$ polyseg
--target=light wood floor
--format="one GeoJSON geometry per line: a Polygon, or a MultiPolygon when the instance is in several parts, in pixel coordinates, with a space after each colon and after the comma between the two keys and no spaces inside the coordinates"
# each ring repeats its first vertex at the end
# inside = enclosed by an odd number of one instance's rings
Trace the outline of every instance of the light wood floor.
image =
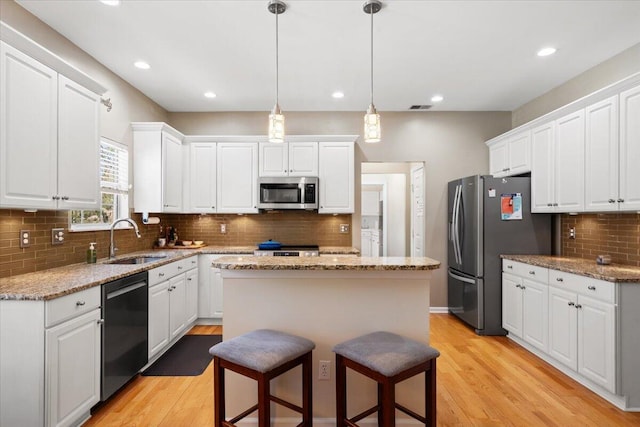
{"type": "MultiPolygon", "coordinates": [[[[615,407],[504,337],[480,337],[452,316],[444,314],[431,315],[431,344],[442,352],[437,364],[438,412],[438,424],[442,426],[640,426],[640,413],[625,413],[615,407]]],[[[199,377],[138,377],[106,404],[99,408],[84,426],[137,426],[196,427],[213,425],[212,363],[199,377]]],[[[202,334],[223,332],[220,326],[195,326],[190,333],[202,334]]]]}

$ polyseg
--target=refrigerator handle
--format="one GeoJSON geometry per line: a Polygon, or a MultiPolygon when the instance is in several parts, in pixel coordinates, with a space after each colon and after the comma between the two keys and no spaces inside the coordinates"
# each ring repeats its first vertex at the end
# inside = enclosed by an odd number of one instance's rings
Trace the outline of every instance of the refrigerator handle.
{"type": "Polygon", "coordinates": [[[454,236],[455,242],[454,246],[456,255],[456,260],[457,264],[462,264],[461,250],[460,235],[460,214],[462,191],[462,185],[458,185],[456,188],[456,198],[455,211],[454,232],[454,236]]]}
{"type": "Polygon", "coordinates": [[[449,270],[448,272],[449,276],[455,279],[466,283],[475,284],[476,282],[476,280],[472,279],[457,275],[453,273],[449,270]]]}
{"type": "Polygon", "coordinates": [[[457,210],[458,190],[458,186],[456,185],[454,196],[453,205],[452,216],[451,227],[450,231],[454,254],[456,264],[458,264],[457,243],[455,226],[457,218],[457,210]]]}

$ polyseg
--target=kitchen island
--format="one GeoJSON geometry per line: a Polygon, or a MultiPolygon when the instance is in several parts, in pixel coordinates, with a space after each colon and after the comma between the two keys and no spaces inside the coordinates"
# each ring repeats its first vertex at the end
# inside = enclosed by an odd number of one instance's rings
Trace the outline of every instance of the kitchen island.
{"type": "MultiPolygon", "coordinates": [[[[325,256],[312,258],[280,257],[228,256],[215,260],[212,265],[222,270],[224,297],[224,340],[261,328],[275,329],[309,338],[315,342],[316,348],[313,353],[313,395],[314,425],[335,425],[335,394],[333,345],[369,332],[384,330],[400,334],[425,343],[429,343],[429,314],[430,270],[439,268],[440,262],[427,258],[383,257],[379,258],[325,256]],[[330,380],[318,380],[319,360],[331,361],[330,380]]],[[[229,372],[226,379],[227,393],[227,413],[232,416],[255,404],[257,390],[255,382],[229,372]]],[[[375,384],[356,375],[348,375],[351,412],[375,402],[376,394],[375,384]]],[[[424,380],[420,375],[399,385],[397,392],[403,403],[414,411],[424,411],[424,380]]],[[[296,399],[300,394],[301,381],[299,368],[272,381],[272,393],[279,397],[296,399]]],[[[277,419],[274,425],[297,425],[297,417],[287,409],[277,406],[271,415],[277,419]]]]}

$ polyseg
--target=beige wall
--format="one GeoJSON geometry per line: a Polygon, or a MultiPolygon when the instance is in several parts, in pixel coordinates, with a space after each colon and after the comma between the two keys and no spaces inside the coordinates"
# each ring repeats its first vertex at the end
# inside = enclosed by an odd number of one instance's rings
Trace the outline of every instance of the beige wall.
{"type": "Polygon", "coordinates": [[[552,111],[569,103],[636,73],[640,72],[640,43],[639,43],[604,62],[588,70],[557,87],[514,110],[512,116],[512,124],[514,128],[552,111]]]}
{"type": "MultiPolygon", "coordinates": [[[[446,220],[446,185],[448,181],[464,176],[488,173],[488,150],[484,141],[509,130],[512,116],[507,112],[382,112],[383,142],[378,144],[365,144],[359,141],[356,150],[356,188],[360,189],[360,163],[365,162],[424,161],[426,186],[426,255],[442,262],[442,268],[433,273],[431,300],[432,306],[443,307],[447,306],[446,285],[447,243],[446,220]]],[[[169,124],[186,134],[234,134],[245,135],[266,134],[267,114],[266,112],[228,113],[169,113],[169,124]]],[[[332,134],[361,135],[363,112],[285,112],[287,134],[292,135],[332,134]]],[[[360,224],[359,190],[356,190],[356,213],[351,224],[360,224]]],[[[355,229],[352,236],[354,245],[359,247],[359,229],[355,229]]]]}

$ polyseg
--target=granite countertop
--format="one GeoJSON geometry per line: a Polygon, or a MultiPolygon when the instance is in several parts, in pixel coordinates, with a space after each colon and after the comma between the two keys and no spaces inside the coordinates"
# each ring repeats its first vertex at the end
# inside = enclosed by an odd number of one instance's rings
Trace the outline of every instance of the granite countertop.
{"type": "Polygon", "coordinates": [[[501,255],[502,258],[542,267],[585,276],[601,280],[612,282],[636,282],[640,283],[640,267],[615,264],[605,266],[596,264],[595,260],[571,257],[536,255],[501,255]]]}
{"type": "Polygon", "coordinates": [[[355,257],[291,257],[245,256],[241,257],[233,256],[226,256],[213,261],[212,266],[217,268],[233,270],[376,270],[380,271],[407,270],[431,270],[440,268],[440,262],[426,257],[355,257]]]}
{"type": "MultiPolygon", "coordinates": [[[[108,258],[101,259],[95,264],[89,264],[81,263],[30,273],[0,279],[0,300],[48,300],[56,298],[106,283],[117,279],[148,270],[191,256],[199,254],[252,254],[257,246],[206,246],[198,249],[191,249],[187,247],[178,249],[156,249],[125,254],[115,259],[124,259],[147,255],[156,257],[163,255],[162,259],[144,264],[125,265],[113,264],[108,264],[108,258]]],[[[358,249],[351,247],[320,247],[320,254],[359,254],[358,249]]]]}

